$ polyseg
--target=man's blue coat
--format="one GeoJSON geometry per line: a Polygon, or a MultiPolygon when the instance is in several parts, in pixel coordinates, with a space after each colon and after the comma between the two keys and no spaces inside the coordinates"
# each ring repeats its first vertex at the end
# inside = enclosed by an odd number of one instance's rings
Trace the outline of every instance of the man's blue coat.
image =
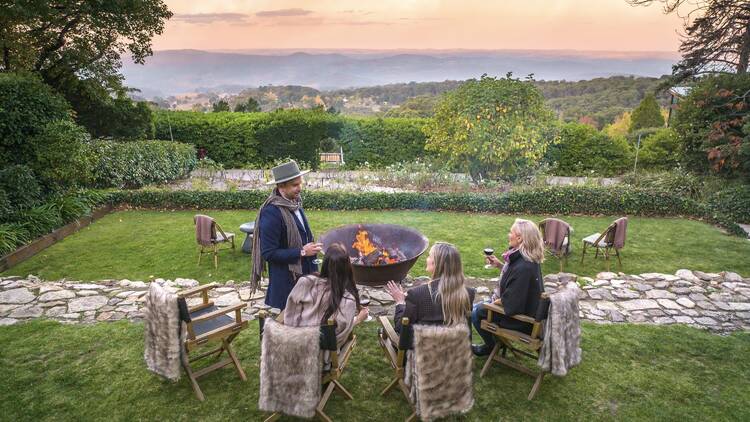
{"type": "MultiPolygon", "coordinates": [[[[287,299],[296,281],[289,270],[288,265],[301,258],[301,249],[289,249],[286,233],[287,229],[281,215],[280,209],[274,205],[267,205],[261,210],[260,223],[260,246],[262,258],[268,263],[269,285],[264,302],[273,308],[285,309],[287,299]]],[[[305,225],[301,225],[297,217],[293,216],[302,240],[303,245],[313,241],[313,236],[306,217],[304,211],[299,208],[305,225]]],[[[309,257],[302,257],[302,274],[309,274],[317,271],[317,265],[311,262],[315,259],[314,255],[309,257]]]]}

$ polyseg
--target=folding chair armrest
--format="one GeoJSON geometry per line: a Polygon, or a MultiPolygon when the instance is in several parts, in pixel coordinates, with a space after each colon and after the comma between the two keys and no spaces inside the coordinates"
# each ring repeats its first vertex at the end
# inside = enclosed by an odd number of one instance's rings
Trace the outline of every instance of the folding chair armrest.
{"type": "MultiPolygon", "coordinates": [[[[243,309],[247,307],[247,303],[242,303],[208,313],[192,319],[191,323],[197,323],[202,322],[216,318],[223,315],[243,309]]],[[[241,322],[241,319],[235,322],[241,322]]]]}
{"type": "Polygon", "coordinates": [[[389,320],[386,316],[378,316],[378,320],[383,328],[386,335],[391,342],[396,345],[399,343],[399,336],[395,331],[389,320]]]}
{"type": "MultiPolygon", "coordinates": [[[[482,306],[489,311],[488,314],[487,320],[492,322],[492,317],[491,312],[495,312],[502,315],[506,315],[503,307],[492,303],[487,303],[482,306]]],[[[533,324],[537,322],[534,318],[521,314],[517,314],[509,317],[517,320],[528,323],[533,324]]]]}
{"type": "Polygon", "coordinates": [[[218,283],[209,283],[209,284],[198,286],[177,292],[178,297],[186,297],[198,294],[211,289],[218,287],[218,283]]]}
{"type": "MultiPolygon", "coordinates": [[[[497,313],[502,315],[506,315],[504,309],[501,305],[493,303],[485,303],[481,305],[483,306],[483,308],[488,310],[489,311],[497,313]]],[[[488,315],[489,319],[490,315],[488,315]]]]}

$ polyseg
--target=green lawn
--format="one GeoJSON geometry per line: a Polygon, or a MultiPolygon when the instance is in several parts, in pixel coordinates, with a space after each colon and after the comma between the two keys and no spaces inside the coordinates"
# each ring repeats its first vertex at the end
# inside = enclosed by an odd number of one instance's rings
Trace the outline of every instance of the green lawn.
{"type": "MultiPolygon", "coordinates": [[[[750,383],[750,333],[739,333],[724,337],[682,326],[595,325],[583,324],[583,363],[564,378],[548,376],[534,402],[527,402],[526,396],[533,382],[530,377],[499,366],[492,368],[484,379],[477,378],[484,359],[475,360],[475,407],[464,420],[750,420],[750,383]]],[[[35,322],[0,328],[0,360],[3,370],[3,381],[0,385],[0,411],[3,420],[261,420],[262,413],[257,410],[259,354],[256,322],[235,341],[236,349],[248,376],[248,382],[241,382],[232,369],[223,369],[200,380],[208,401],[202,403],[196,400],[185,376],[176,385],[166,382],[148,372],[143,361],[143,325],[124,322],[74,327],[46,321],[35,322]]],[[[396,390],[383,399],[377,394],[388,382],[391,371],[376,341],[376,323],[369,323],[356,329],[359,340],[343,382],[356,398],[352,403],[334,395],[326,410],[337,421],[371,420],[387,421],[402,420],[411,412],[404,399],[396,390]]]]}
{"type": "MultiPolygon", "coordinates": [[[[221,253],[218,272],[207,257],[198,267],[192,218],[196,211],[124,211],[111,214],[3,274],[24,276],[34,274],[50,280],[63,278],[88,281],[110,278],[147,279],[151,276],[166,278],[184,277],[204,281],[248,280],[250,268],[250,257],[239,250],[245,235],[239,231],[239,224],[254,220],[256,211],[206,211],[228,231],[234,231],[238,236],[238,250],[221,253]]],[[[660,272],[671,273],[681,268],[714,272],[727,270],[750,276],[750,241],[723,234],[714,227],[700,222],[688,220],[632,217],[629,222],[626,245],[623,251],[623,271],[627,273],[660,272]]],[[[482,249],[488,245],[501,250],[507,243],[507,232],[515,217],[504,215],[408,211],[308,211],[313,229],[318,235],[335,226],[360,222],[401,224],[418,229],[433,242],[440,240],[457,244],[463,256],[466,274],[477,277],[495,277],[497,272],[483,269],[482,249]]],[[[587,255],[585,263],[580,265],[581,239],[589,234],[603,230],[615,217],[570,216],[565,218],[573,227],[573,254],[564,270],[581,275],[593,275],[605,269],[604,260],[587,255]]],[[[544,264],[544,273],[558,272],[557,259],[550,258],[544,264]]],[[[425,275],[423,256],[414,267],[412,275],[425,275]]],[[[543,216],[522,216],[538,222],[543,216]]]]}

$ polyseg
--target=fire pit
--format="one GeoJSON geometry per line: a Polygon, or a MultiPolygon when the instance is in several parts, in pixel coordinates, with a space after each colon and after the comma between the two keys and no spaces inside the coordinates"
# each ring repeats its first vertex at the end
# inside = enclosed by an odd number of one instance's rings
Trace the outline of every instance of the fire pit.
{"type": "Polygon", "coordinates": [[[385,285],[389,280],[402,281],[416,261],[426,251],[428,244],[428,239],[418,231],[411,228],[389,224],[356,224],[339,227],[324,233],[319,240],[324,246],[324,250],[334,243],[341,243],[346,247],[351,257],[355,282],[363,285],[376,286],[385,285]]]}

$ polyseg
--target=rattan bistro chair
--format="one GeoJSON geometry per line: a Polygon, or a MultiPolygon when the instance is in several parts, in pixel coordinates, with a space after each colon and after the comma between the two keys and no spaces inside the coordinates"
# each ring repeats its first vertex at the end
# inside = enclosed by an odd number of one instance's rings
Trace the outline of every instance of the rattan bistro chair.
{"type": "Polygon", "coordinates": [[[567,256],[569,256],[571,251],[570,238],[573,230],[568,223],[562,220],[554,218],[548,218],[539,222],[538,225],[543,237],[546,252],[550,254],[559,260],[560,273],[564,271],[564,264],[567,260],[567,256]],[[547,225],[553,222],[562,225],[565,229],[563,238],[561,242],[556,242],[557,239],[553,239],[553,234],[547,230],[547,225]]]}
{"type": "Polygon", "coordinates": [[[213,254],[214,262],[214,267],[218,269],[218,253],[222,244],[230,244],[233,251],[235,248],[235,241],[234,243],[235,234],[230,232],[224,232],[220,225],[211,217],[199,214],[194,216],[194,220],[196,231],[196,240],[200,249],[198,259],[198,265],[200,265],[201,259],[203,254],[213,254]],[[210,238],[204,238],[206,233],[201,233],[201,228],[202,221],[206,221],[202,224],[210,224],[210,238]]]}
{"type": "Polygon", "coordinates": [[[611,223],[603,233],[595,233],[583,239],[583,247],[581,261],[583,263],[587,247],[596,249],[595,259],[598,257],[600,248],[602,250],[605,258],[607,271],[611,270],[609,258],[613,249],[618,261],[618,266],[621,271],[622,267],[620,254],[620,250],[624,245],[625,238],[627,227],[627,217],[622,217],[611,223]],[[617,245],[616,238],[621,238],[621,244],[617,245]],[[623,232],[618,232],[619,229],[623,232]]]}

